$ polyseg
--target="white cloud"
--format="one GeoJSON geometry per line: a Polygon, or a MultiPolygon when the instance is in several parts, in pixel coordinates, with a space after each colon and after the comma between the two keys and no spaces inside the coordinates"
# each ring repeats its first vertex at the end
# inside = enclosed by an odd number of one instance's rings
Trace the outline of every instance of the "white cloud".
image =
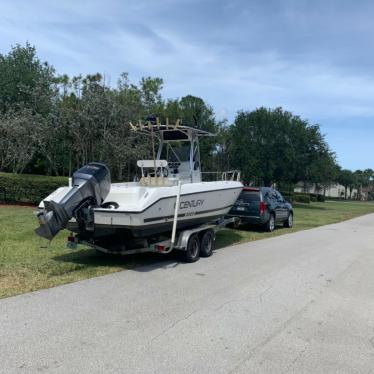
{"type": "Polygon", "coordinates": [[[270,107],[281,106],[311,120],[322,119],[374,116],[374,78],[371,68],[371,50],[364,49],[360,43],[369,43],[373,26],[369,16],[370,2],[360,10],[348,3],[338,9],[337,2],[325,8],[323,3],[298,2],[296,7],[293,1],[261,3],[236,2],[188,1],[74,1],[51,2],[44,0],[29,2],[2,1],[2,12],[0,16],[1,52],[7,52],[12,44],[29,41],[36,46],[42,58],[55,65],[59,72],[71,74],[101,72],[110,77],[114,83],[120,72],[127,71],[134,80],[146,75],[161,76],[165,81],[165,95],[172,97],[180,97],[189,93],[204,97],[222,117],[224,112],[232,119],[238,109],[251,109],[263,105],[270,107]],[[366,62],[370,69],[355,60],[355,56],[366,62]]]}

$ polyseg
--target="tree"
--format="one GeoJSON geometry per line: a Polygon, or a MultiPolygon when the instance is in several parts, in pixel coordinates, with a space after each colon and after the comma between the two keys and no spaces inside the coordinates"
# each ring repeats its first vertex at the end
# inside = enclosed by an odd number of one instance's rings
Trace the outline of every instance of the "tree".
{"type": "Polygon", "coordinates": [[[234,166],[242,170],[245,177],[257,183],[262,183],[267,186],[277,182],[285,182],[296,183],[300,181],[316,181],[320,169],[320,165],[328,159],[329,163],[334,164],[334,159],[317,125],[311,125],[306,121],[281,108],[269,109],[263,107],[251,112],[239,112],[231,129],[231,156],[234,166]]]}
{"type": "Polygon", "coordinates": [[[16,113],[10,111],[5,115],[0,118],[0,170],[9,170],[15,173],[22,173],[25,169],[27,165],[31,160],[37,150],[37,140],[41,135],[41,130],[40,123],[44,120],[39,116],[33,115],[30,110],[24,109],[16,113]]]}
{"type": "Polygon", "coordinates": [[[322,189],[324,196],[327,188],[335,182],[339,172],[339,167],[336,161],[336,154],[330,150],[319,130],[319,128],[313,128],[312,126],[313,136],[309,136],[309,144],[311,148],[309,152],[310,154],[306,171],[306,181],[309,182],[314,183],[317,191],[322,189]]]}
{"type": "Polygon", "coordinates": [[[232,140],[230,134],[230,128],[226,120],[217,123],[217,127],[218,125],[218,130],[216,131],[215,144],[214,163],[216,170],[221,171],[227,171],[231,170],[231,158],[230,149],[232,140]]]}
{"type": "MultiPolygon", "coordinates": [[[[162,96],[163,79],[156,77],[144,77],[136,84],[131,82],[127,73],[121,74],[115,88],[106,84],[105,77],[98,73],[81,76],[56,75],[53,67],[38,58],[34,47],[27,43],[25,46],[15,45],[8,54],[0,55],[0,170],[55,175],[70,175],[76,169],[89,161],[103,161],[111,168],[113,179],[130,179],[136,173],[135,160],[141,158],[150,157],[149,139],[130,131],[129,121],[143,120],[148,116],[156,116],[165,121],[168,117],[171,123],[180,118],[186,124],[218,135],[201,139],[200,148],[203,170],[215,171],[233,168],[241,169],[247,179],[267,185],[286,182],[290,185],[300,181],[312,182],[325,189],[337,175],[337,167],[334,153],[330,150],[318,125],[313,125],[281,108],[269,109],[261,107],[251,112],[240,111],[231,127],[226,121],[217,122],[213,109],[202,98],[190,95],[175,99],[164,100],[162,96]]],[[[360,191],[373,189],[373,173],[357,172],[355,182],[349,182],[347,186],[355,186],[360,191]]]]}
{"type": "Polygon", "coordinates": [[[364,189],[367,194],[368,194],[370,185],[373,180],[374,176],[374,171],[370,169],[367,169],[363,171],[361,170],[357,170],[354,172],[355,186],[354,186],[357,190],[357,199],[361,200],[362,198],[363,200],[363,193],[364,189]]]}
{"type": "Polygon", "coordinates": [[[77,168],[90,161],[101,161],[107,163],[111,170],[114,179],[130,178],[136,172],[134,167],[136,159],[145,157],[148,152],[148,139],[143,137],[141,142],[130,130],[129,122],[144,118],[150,107],[156,110],[162,109],[163,103],[159,92],[161,80],[157,78],[144,78],[138,86],[130,83],[126,72],[121,75],[116,88],[106,86],[104,79],[99,73],[85,76],[78,76],[70,78],[66,75],[55,78],[55,82],[58,88],[59,95],[55,101],[53,109],[41,126],[43,131],[37,140],[37,149],[28,172],[41,169],[48,174],[63,175],[70,174],[77,168]]]}
{"type": "Polygon", "coordinates": [[[0,113],[4,113],[10,109],[14,111],[25,109],[29,109],[34,113],[45,115],[49,113],[53,105],[53,100],[57,94],[54,83],[55,69],[46,62],[42,63],[37,57],[35,48],[28,43],[23,47],[17,44],[7,55],[0,54],[0,113]]]}
{"type": "MultiPolygon", "coordinates": [[[[179,99],[169,99],[165,104],[160,116],[161,120],[164,121],[168,118],[172,122],[181,118],[182,124],[194,127],[203,130],[214,133],[218,132],[219,126],[215,119],[213,109],[200,98],[192,95],[188,95],[179,99]]],[[[216,169],[215,158],[216,146],[216,142],[214,138],[202,138],[200,141],[200,151],[202,163],[205,170],[212,170],[216,169]]]]}
{"type": "Polygon", "coordinates": [[[345,199],[349,198],[348,197],[348,188],[350,188],[352,195],[352,190],[355,184],[355,182],[356,180],[354,175],[353,172],[347,169],[343,169],[342,171],[341,169],[338,175],[337,180],[345,189],[345,199]]]}
{"type": "Polygon", "coordinates": [[[163,106],[163,102],[162,97],[160,92],[162,88],[163,82],[162,78],[143,77],[140,82],[139,86],[141,95],[143,114],[142,116],[143,118],[153,114],[158,115],[162,112],[163,106]]]}

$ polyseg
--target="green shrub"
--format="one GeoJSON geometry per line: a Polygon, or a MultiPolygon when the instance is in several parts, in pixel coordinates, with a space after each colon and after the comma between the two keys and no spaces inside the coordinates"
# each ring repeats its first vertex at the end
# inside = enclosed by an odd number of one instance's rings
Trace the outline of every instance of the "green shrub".
{"type": "Polygon", "coordinates": [[[281,190],[279,191],[282,195],[287,201],[292,203],[294,200],[294,193],[289,191],[283,191],[281,190]]]}
{"type": "Polygon", "coordinates": [[[325,199],[324,195],[318,194],[311,194],[310,193],[311,201],[315,202],[319,201],[317,202],[324,202],[325,200],[325,199]]]}
{"type": "Polygon", "coordinates": [[[279,191],[283,196],[288,195],[294,196],[292,195],[296,194],[292,191],[280,190],[279,190],[279,191]]]}
{"type": "Polygon", "coordinates": [[[286,201],[290,202],[292,203],[294,199],[293,196],[293,195],[282,193],[282,195],[286,201]]]}
{"type": "Polygon", "coordinates": [[[297,196],[309,196],[309,193],[303,192],[294,192],[294,195],[297,196]]]}
{"type": "Polygon", "coordinates": [[[305,203],[309,203],[311,202],[311,198],[308,194],[304,194],[297,193],[294,197],[294,202],[305,203]]]}
{"type": "Polygon", "coordinates": [[[310,201],[313,202],[317,202],[317,197],[315,196],[310,196],[310,201]]]}
{"type": "Polygon", "coordinates": [[[295,185],[294,184],[282,182],[283,183],[278,183],[277,187],[278,191],[280,191],[282,195],[292,195],[293,197],[295,185]]]}
{"type": "Polygon", "coordinates": [[[0,173],[0,201],[8,203],[20,202],[25,203],[37,204],[52,192],[59,187],[68,185],[68,177],[56,177],[22,174],[0,173]]]}
{"type": "Polygon", "coordinates": [[[345,201],[345,198],[343,197],[325,197],[325,200],[336,201],[345,201]]]}

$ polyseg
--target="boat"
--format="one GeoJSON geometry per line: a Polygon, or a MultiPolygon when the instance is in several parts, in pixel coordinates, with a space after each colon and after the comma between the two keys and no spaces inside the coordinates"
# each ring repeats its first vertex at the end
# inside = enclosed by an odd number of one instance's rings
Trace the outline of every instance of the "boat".
{"type": "Polygon", "coordinates": [[[71,186],[61,187],[40,202],[38,214],[40,226],[35,232],[42,237],[51,240],[61,229],[65,228],[78,235],[80,240],[103,247],[115,249],[127,246],[129,242],[171,232],[175,223],[177,231],[216,221],[223,218],[234,204],[243,188],[238,170],[219,173],[206,173],[201,170],[199,139],[215,135],[203,130],[183,125],[178,121],[173,124],[162,124],[158,121],[139,122],[135,125],[130,124],[132,130],[150,137],[152,146],[153,158],[149,160],[137,160],[139,175],[135,181],[122,183],[111,183],[109,170],[104,164],[93,162],[86,165],[73,174],[71,186]],[[213,181],[203,181],[208,177],[216,176],[213,181]]]}

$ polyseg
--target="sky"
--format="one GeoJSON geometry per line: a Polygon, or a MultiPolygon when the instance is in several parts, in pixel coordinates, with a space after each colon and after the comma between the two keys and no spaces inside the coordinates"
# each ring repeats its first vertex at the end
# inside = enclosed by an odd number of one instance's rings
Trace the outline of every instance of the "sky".
{"type": "Polygon", "coordinates": [[[127,72],[132,81],[137,82],[144,76],[162,77],[164,81],[163,97],[176,98],[190,94],[201,97],[212,106],[218,118],[233,121],[238,110],[252,110],[261,106],[272,108],[280,106],[314,124],[319,124],[342,168],[357,169],[374,168],[373,148],[374,134],[374,1],[346,0],[256,0],[124,0],[88,1],[54,0],[0,0],[0,53],[7,53],[12,45],[30,43],[36,47],[38,56],[53,65],[59,74],[79,75],[100,72],[114,86],[120,73],[127,72]]]}

